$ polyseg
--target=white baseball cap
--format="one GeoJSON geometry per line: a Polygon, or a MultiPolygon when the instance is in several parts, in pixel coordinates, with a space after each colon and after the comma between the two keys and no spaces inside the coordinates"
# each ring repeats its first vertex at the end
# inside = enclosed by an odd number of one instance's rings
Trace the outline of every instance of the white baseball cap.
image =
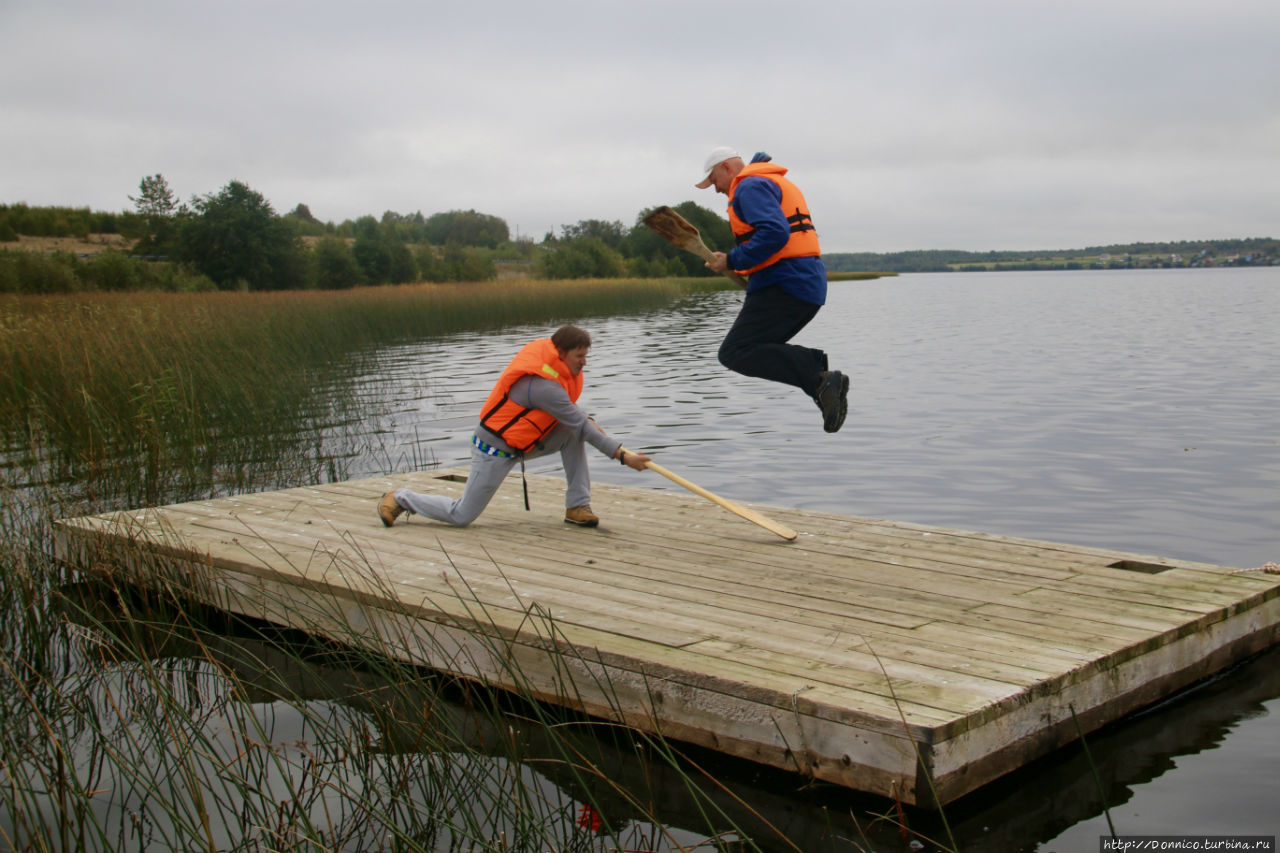
{"type": "Polygon", "coordinates": [[[742,156],[734,149],[726,145],[714,148],[707,157],[703,169],[704,178],[698,183],[694,185],[698,188],[707,188],[712,184],[711,173],[716,166],[728,160],[742,156]]]}

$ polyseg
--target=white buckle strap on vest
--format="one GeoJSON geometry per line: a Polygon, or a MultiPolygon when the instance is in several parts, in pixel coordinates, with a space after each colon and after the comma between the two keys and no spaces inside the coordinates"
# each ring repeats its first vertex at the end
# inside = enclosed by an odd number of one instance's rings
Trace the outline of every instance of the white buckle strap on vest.
{"type": "Polygon", "coordinates": [[[530,504],[527,483],[524,454],[504,451],[486,443],[479,439],[477,434],[473,434],[472,443],[474,447],[484,454],[500,458],[519,458],[521,465],[521,473],[524,502],[526,511],[530,511],[530,504]]]}
{"type": "Polygon", "coordinates": [[[515,453],[501,450],[486,443],[479,439],[477,435],[473,434],[472,442],[475,447],[483,453],[492,456],[503,458],[514,458],[520,455],[515,453]]]}

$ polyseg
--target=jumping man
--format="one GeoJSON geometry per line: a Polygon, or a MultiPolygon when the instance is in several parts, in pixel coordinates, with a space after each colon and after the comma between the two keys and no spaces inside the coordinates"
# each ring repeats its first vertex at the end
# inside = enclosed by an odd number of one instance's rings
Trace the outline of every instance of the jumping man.
{"type": "Polygon", "coordinates": [[[796,386],[814,399],[822,413],[825,432],[838,432],[846,417],[849,380],[841,371],[829,369],[827,355],[821,350],[788,343],[815,317],[826,298],[827,278],[809,208],[800,190],[784,176],[788,170],[771,162],[768,154],[758,153],[748,165],[733,148],[718,147],[707,156],[698,189],[712,187],[728,197],[728,218],[738,245],[727,254],[718,252],[705,266],[720,274],[730,269],[748,277],[744,303],[717,354],[722,365],[738,373],[796,386]]]}

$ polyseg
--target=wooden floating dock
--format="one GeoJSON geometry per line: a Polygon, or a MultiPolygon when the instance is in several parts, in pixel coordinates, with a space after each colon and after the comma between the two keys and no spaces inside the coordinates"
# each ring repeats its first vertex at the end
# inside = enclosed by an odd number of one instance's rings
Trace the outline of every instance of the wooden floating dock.
{"type": "Polygon", "coordinates": [[[691,494],[595,484],[592,504],[603,521],[597,530],[564,525],[562,477],[529,475],[531,511],[525,511],[519,476],[511,477],[479,521],[462,530],[408,515],[388,530],[376,518],[376,501],[390,487],[459,495],[467,470],[459,467],[64,520],[56,524],[57,546],[65,560],[135,581],[172,583],[215,606],[308,630],[748,759],[925,807],[945,804],[1077,738],[1077,727],[1092,730],[1280,641],[1280,576],[1103,550],[811,511],[755,507],[801,533],[789,543],[691,494]]]}

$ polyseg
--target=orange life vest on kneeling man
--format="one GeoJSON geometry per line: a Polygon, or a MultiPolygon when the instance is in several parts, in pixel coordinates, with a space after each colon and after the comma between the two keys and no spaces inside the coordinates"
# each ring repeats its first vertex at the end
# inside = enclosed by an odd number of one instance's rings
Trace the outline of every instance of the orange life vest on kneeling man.
{"type": "Polygon", "coordinates": [[[515,403],[509,396],[511,388],[517,380],[528,375],[538,376],[558,382],[564,387],[571,401],[576,402],[584,385],[581,373],[574,377],[550,338],[541,338],[526,344],[504,370],[483,406],[480,419],[481,426],[504,440],[512,449],[523,453],[534,447],[559,421],[544,411],[515,403]]]}

